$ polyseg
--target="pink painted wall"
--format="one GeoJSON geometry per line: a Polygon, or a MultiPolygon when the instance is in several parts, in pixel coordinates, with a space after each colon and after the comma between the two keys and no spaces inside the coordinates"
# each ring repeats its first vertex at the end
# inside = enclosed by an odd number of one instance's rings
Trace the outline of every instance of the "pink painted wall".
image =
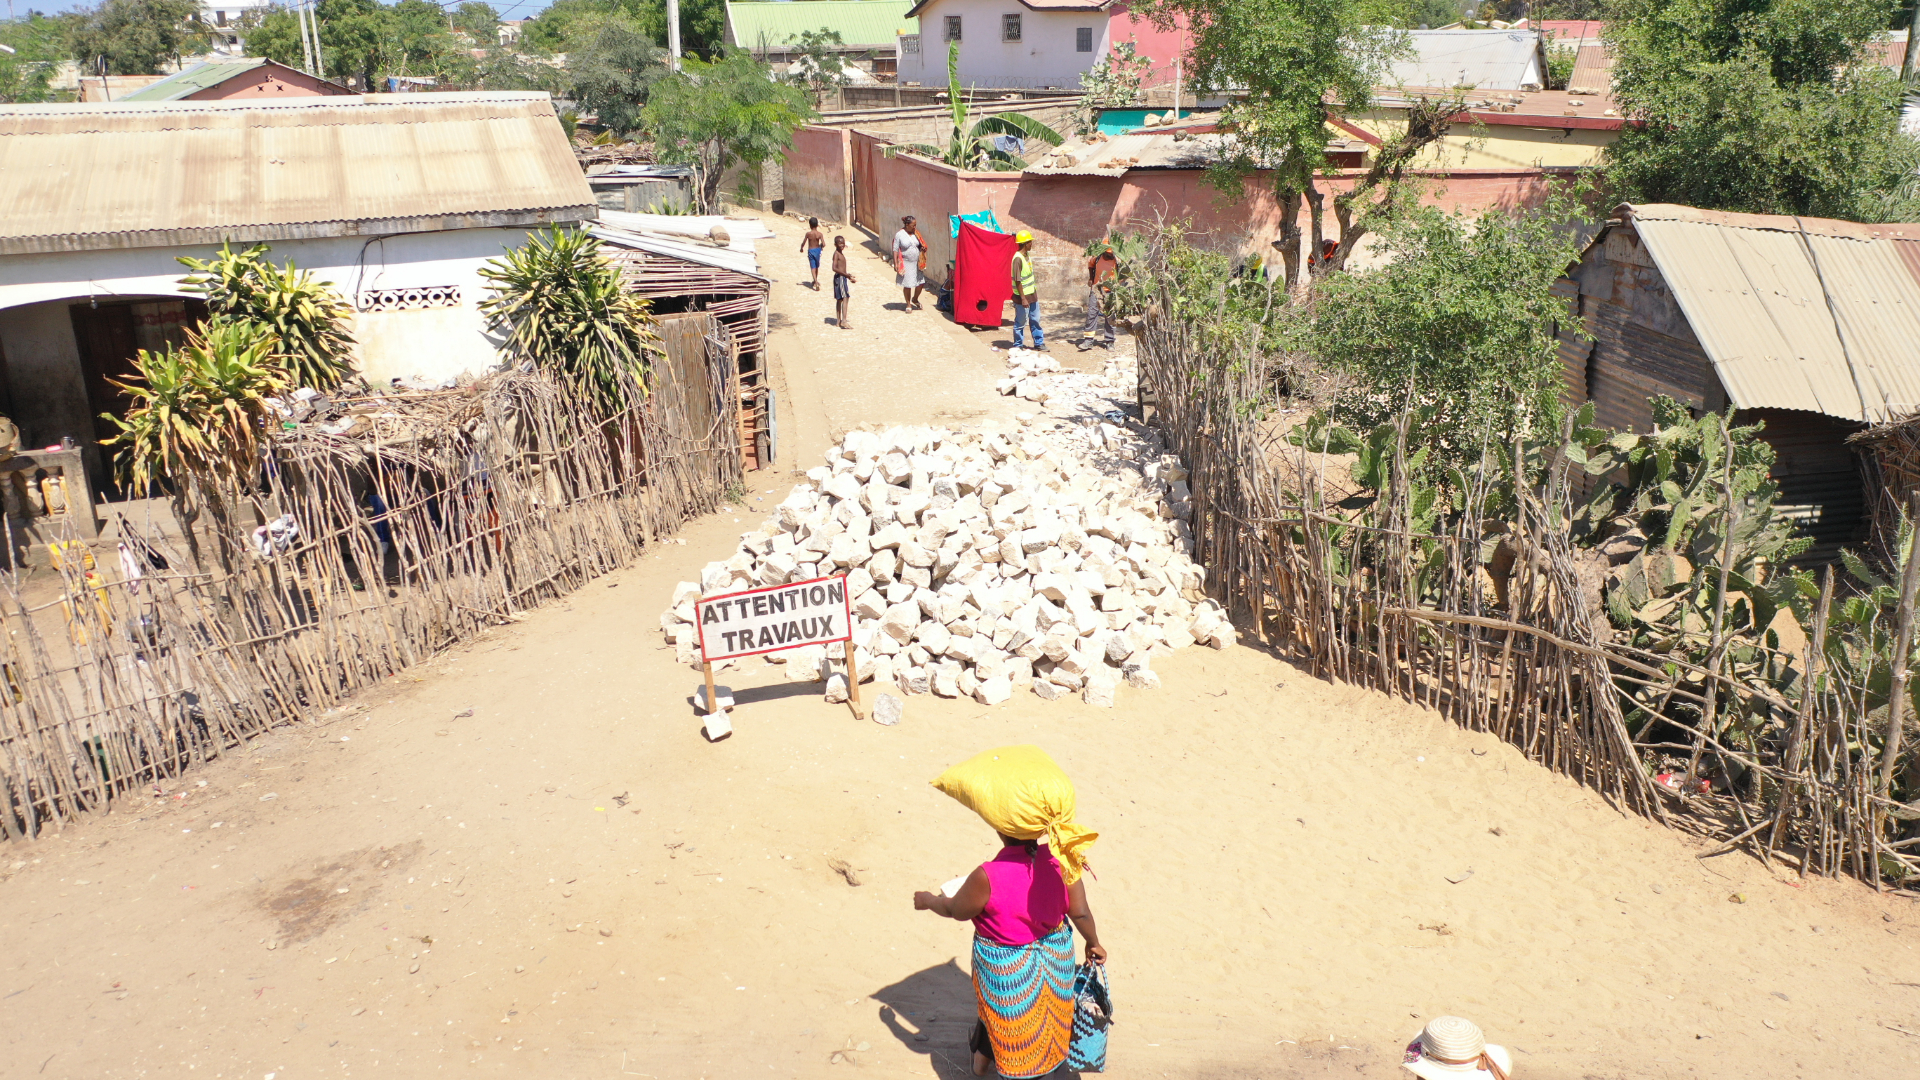
{"type": "Polygon", "coordinates": [[[1109,17],[1109,39],[1115,45],[1130,40],[1135,41],[1138,53],[1151,59],[1155,65],[1147,81],[1147,85],[1160,85],[1173,79],[1175,57],[1187,51],[1192,43],[1183,18],[1174,30],[1160,30],[1145,19],[1132,13],[1123,5],[1116,5],[1109,17]]]}
{"type": "Polygon", "coordinates": [[[816,216],[825,221],[845,224],[850,222],[850,132],[842,128],[807,126],[796,130],[785,159],[784,196],[787,211],[804,216],[816,216]]]}

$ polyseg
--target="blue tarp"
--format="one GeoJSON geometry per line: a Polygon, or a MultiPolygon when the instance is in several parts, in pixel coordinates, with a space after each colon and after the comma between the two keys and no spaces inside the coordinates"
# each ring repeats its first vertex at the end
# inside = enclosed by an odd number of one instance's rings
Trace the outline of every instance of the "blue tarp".
{"type": "Polygon", "coordinates": [[[950,215],[951,237],[957,239],[960,233],[960,224],[964,221],[994,232],[1003,232],[992,209],[964,215],[950,215]]]}

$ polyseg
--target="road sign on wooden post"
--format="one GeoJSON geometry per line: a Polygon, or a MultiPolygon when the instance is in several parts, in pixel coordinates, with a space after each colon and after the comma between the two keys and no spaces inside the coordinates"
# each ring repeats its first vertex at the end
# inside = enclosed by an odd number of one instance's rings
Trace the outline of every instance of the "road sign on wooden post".
{"type": "Polygon", "coordinates": [[[810,646],[844,642],[849,686],[849,703],[856,717],[863,716],[858,689],[858,674],[855,666],[850,593],[844,575],[740,591],[695,600],[695,621],[706,678],[709,711],[717,708],[712,673],[713,662],[810,646]]]}

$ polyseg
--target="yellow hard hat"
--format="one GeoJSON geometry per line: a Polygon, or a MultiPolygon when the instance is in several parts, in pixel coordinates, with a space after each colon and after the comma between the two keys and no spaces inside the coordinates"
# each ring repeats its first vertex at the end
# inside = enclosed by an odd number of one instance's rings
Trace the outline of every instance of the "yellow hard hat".
{"type": "Polygon", "coordinates": [[[1021,230],[1015,236],[1016,243],[1021,244],[1031,242],[1033,237],[1029,231],[1021,230]]]}

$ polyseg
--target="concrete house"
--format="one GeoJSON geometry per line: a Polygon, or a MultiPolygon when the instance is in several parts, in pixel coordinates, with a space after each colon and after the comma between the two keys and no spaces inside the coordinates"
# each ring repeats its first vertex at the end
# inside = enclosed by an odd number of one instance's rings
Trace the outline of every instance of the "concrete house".
{"type": "Polygon", "coordinates": [[[268,59],[251,58],[242,60],[201,62],[137,90],[120,95],[116,100],[125,102],[199,100],[228,100],[247,97],[282,98],[350,95],[355,92],[345,86],[268,59]]]}
{"type": "Polygon", "coordinates": [[[1177,32],[1162,32],[1132,14],[1124,0],[919,0],[907,14],[919,19],[919,34],[901,39],[899,79],[903,84],[946,85],[948,43],[959,43],[959,72],[963,84],[986,88],[1079,88],[1079,76],[1093,67],[1113,46],[1130,40],[1136,43],[1137,52],[1153,61],[1155,78],[1167,77],[1187,35],[1177,32]]]}
{"type": "MultiPolygon", "coordinates": [[[[46,446],[69,437],[84,446],[114,430],[97,415],[124,410],[124,399],[108,380],[128,376],[136,351],[176,343],[205,310],[181,285],[180,256],[209,257],[223,244],[269,243],[275,263],[291,262],[332,284],[352,305],[360,368],[376,384],[401,376],[438,381],[497,362],[478,305],[487,295],[478,270],[538,228],[594,218],[595,202],[545,94],[493,93],[0,106],[0,410],[24,429],[26,446],[46,446]]],[[[98,480],[99,453],[90,450],[89,472],[98,480]]]]}
{"type": "Polygon", "coordinates": [[[1700,413],[1735,408],[1737,423],[1765,422],[1761,437],[1774,446],[1781,504],[1817,542],[1807,559],[1831,559],[1840,547],[1864,539],[1866,501],[1856,456],[1845,440],[1868,425],[1910,414],[1920,407],[1920,224],[1870,225],[1823,219],[1727,213],[1656,204],[1619,206],[1559,287],[1572,300],[1589,340],[1565,325],[1558,334],[1569,405],[1593,401],[1600,426],[1633,431],[1652,430],[1651,396],[1668,395],[1700,413]]]}

